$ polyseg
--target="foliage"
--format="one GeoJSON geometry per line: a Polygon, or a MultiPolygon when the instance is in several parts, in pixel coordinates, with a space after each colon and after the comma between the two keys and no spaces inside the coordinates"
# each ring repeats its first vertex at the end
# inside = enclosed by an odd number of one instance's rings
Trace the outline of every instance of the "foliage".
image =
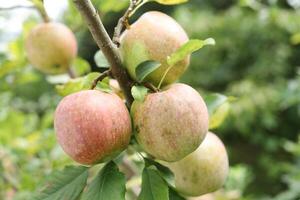
{"type": "Polygon", "coordinates": [[[289,41],[295,41],[295,36],[298,32],[300,25],[299,11],[293,10],[285,10],[275,6],[269,7],[262,5],[255,9],[247,5],[243,7],[233,6],[222,12],[206,8],[200,11],[192,6],[187,5],[176,10],[175,15],[177,19],[189,33],[191,37],[200,38],[208,35],[214,38],[217,44],[214,48],[207,48],[192,57],[192,64],[182,80],[196,87],[223,93],[237,98],[232,102],[229,115],[224,124],[218,129],[231,153],[231,161],[246,164],[254,173],[249,187],[245,188],[245,194],[258,196],[267,194],[271,195],[277,193],[285,187],[282,181],[282,175],[286,170],[286,164],[291,162],[290,157],[283,149],[283,144],[286,139],[295,140],[299,133],[299,92],[299,68],[300,60],[298,59],[300,50],[299,46],[289,41]]]}
{"type": "MultiPolygon", "coordinates": [[[[271,1],[236,1],[228,0],[221,2],[195,0],[174,8],[174,15],[188,32],[191,38],[202,38],[213,37],[218,45],[211,48],[204,48],[194,54],[190,68],[182,80],[187,83],[206,93],[205,98],[210,114],[210,129],[217,129],[228,148],[232,165],[229,178],[224,188],[213,195],[215,199],[260,199],[291,200],[300,198],[299,190],[300,184],[299,173],[300,143],[295,141],[299,137],[300,101],[299,42],[300,14],[295,5],[282,1],[277,5],[271,1]],[[218,93],[225,93],[228,97],[218,93]]],[[[132,199],[137,197],[137,185],[141,184],[142,188],[139,199],[184,199],[172,189],[172,177],[156,163],[145,163],[139,154],[128,151],[128,157],[121,156],[101,169],[79,167],[51,173],[52,170],[61,170],[65,165],[74,164],[63,152],[56,142],[53,127],[53,116],[54,110],[61,97],[79,90],[88,89],[95,77],[100,76],[97,72],[90,73],[94,60],[86,61],[79,56],[74,63],[73,69],[79,78],[70,80],[67,76],[47,76],[35,70],[29,65],[24,52],[24,39],[31,27],[37,23],[37,19],[31,18],[23,24],[22,34],[8,44],[6,51],[0,54],[0,199],[32,199],[33,192],[38,189],[46,176],[53,180],[55,188],[39,199],[60,199],[56,194],[67,194],[72,199],[79,197],[86,183],[88,169],[90,173],[89,179],[95,179],[87,181],[87,191],[82,195],[82,199],[102,198],[99,190],[103,190],[114,199],[123,199],[125,195],[125,182],[123,161],[130,161],[130,165],[134,173],[143,175],[126,177],[132,181],[126,184],[126,196],[132,199]],[[65,181],[73,183],[77,181],[81,184],[71,184],[66,188],[57,186],[65,185],[65,181]],[[107,184],[113,186],[108,189],[107,184]],[[107,183],[113,180],[113,184],[107,183]]],[[[110,26],[114,26],[116,22],[110,16],[117,14],[128,6],[128,0],[93,0],[94,3],[110,26]]],[[[83,33],[83,22],[78,12],[70,0],[68,9],[64,14],[64,20],[84,43],[87,39],[83,33]]],[[[151,64],[151,70],[141,65],[138,77],[141,81],[159,65],[149,61],[147,66],[151,64]]],[[[147,92],[146,87],[134,86],[131,91],[136,99],[143,100],[147,92]]],[[[97,67],[109,67],[100,51],[95,56],[97,67]]],[[[97,84],[97,89],[112,92],[107,78],[97,84]]],[[[157,3],[172,4],[185,1],[161,1],[157,3]]],[[[178,53],[173,59],[182,56],[178,53]]],[[[4,38],[0,31],[0,39],[4,38]]],[[[149,3],[150,8],[154,5],[149,3]]]]}

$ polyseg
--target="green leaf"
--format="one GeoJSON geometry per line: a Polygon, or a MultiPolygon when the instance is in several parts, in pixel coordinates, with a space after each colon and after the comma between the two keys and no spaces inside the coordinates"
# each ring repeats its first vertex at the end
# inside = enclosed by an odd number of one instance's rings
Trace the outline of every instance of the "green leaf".
{"type": "Polygon", "coordinates": [[[207,45],[215,45],[215,41],[213,38],[209,38],[205,40],[201,40],[195,39],[190,40],[182,46],[171,55],[167,58],[167,61],[168,65],[172,66],[176,64],[177,62],[181,61],[185,58],[190,54],[198,50],[207,45]]]}
{"type": "Polygon", "coordinates": [[[34,200],[63,200],[61,199],[70,200],[76,200],[81,194],[86,185],[87,180],[88,176],[88,169],[87,167],[79,166],[68,166],[70,167],[66,167],[63,171],[55,172],[51,175],[50,176],[49,181],[47,184],[46,188],[34,197],[34,200]]]}
{"type": "Polygon", "coordinates": [[[98,50],[95,55],[94,58],[96,65],[101,68],[109,68],[110,64],[108,62],[106,58],[101,50],[98,50]]]}
{"type": "Polygon", "coordinates": [[[149,61],[145,61],[139,64],[135,70],[136,76],[138,81],[141,82],[152,72],[158,68],[159,68],[161,64],[160,63],[156,61],[148,60],[149,61]]]}
{"type": "Polygon", "coordinates": [[[144,159],[145,161],[145,165],[148,166],[154,165],[157,169],[162,177],[171,187],[175,187],[175,180],[173,172],[168,168],[153,160],[151,160],[146,158],[144,159]]]}
{"type": "Polygon", "coordinates": [[[92,181],[91,185],[88,187],[87,191],[83,193],[83,195],[82,199],[85,200],[125,200],[125,189],[126,191],[125,185],[126,181],[125,176],[124,174],[120,172],[117,166],[114,162],[110,162],[104,166],[98,174],[96,178],[92,181]]]}
{"type": "Polygon", "coordinates": [[[146,87],[142,86],[133,86],[131,90],[132,95],[135,100],[143,102],[141,101],[144,101],[144,99],[148,92],[148,89],[146,87]]]}
{"type": "Polygon", "coordinates": [[[172,200],[185,200],[185,198],[178,194],[173,188],[169,187],[169,199],[172,200]]]}
{"type": "Polygon", "coordinates": [[[72,79],[71,79],[66,83],[62,85],[57,85],[56,88],[57,93],[62,96],[66,96],[73,93],[83,90],[91,89],[90,88],[95,78],[96,79],[100,74],[101,73],[93,72],[93,73],[89,73],[89,74],[83,77],[72,79]]]}
{"type": "Polygon", "coordinates": [[[160,175],[159,172],[155,166],[151,165],[152,166],[145,166],[145,167],[142,174],[142,186],[140,196],[139,194],[138,200],[169,200],[169,193],[167,184],[160,175]]]}
{"type": "Polygon", "coordinates": [[[292,35],[290,39],[291,44],[296,45],[300,44],[300,33],[295,33],[297,34],[292,35]]]}
{"type": "Polygon", "coordinates": [[[205,97],[205,102],[206,102],[210,118],[209,123],[209,129],[214,129],[220,126],[224,121],[228,115],[230,107],[230,106],[229,102],[231,98],[229,98],[223,95],[219,94],[211,94],[205,97]]]}
{"type": "Polygon", "coordinates": [[[151,1],[155,1],[161,4],[168,5],[180,4],[183,3],[188,2],[188,0],[153,0],[151,1]]]}
{"type": "Polygon", "coordinates": [[[105,14],[105,13],[110,12],[118,12],[128,7],[129,1],[127,0],[102,0],[100,1],[95,1],[96,4],[97,2],[97,6],[100,11],[105,14]]]}
{"type": "Polygon", "coordinates": [[[77,76],[81,76],[85,74],[90,72],[91,70],[90,64],[85,60],[79,57],[77,57],[74,61],[72,67],[72,68],[74,71],[76,75],[77,76]]]}

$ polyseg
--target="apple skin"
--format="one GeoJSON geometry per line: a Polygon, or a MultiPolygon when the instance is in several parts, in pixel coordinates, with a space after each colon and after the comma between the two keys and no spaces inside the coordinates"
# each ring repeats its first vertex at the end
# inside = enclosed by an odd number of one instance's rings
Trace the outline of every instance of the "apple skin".
{"type": "Polygon", "coordinates": [[[128,146],[132,132],[130,115],[123,101],[116,94],[110,94],[95,90],[84,90],[64,97],[58,106],[55,112],[54,125],[58,142],[66,153],[74,160],[81,164],[88,165],[104,162],[110,160],[120,153],[128,146]]]}
{"type": "Polygon", "coordinates": [[[175,177],[175,185],[177,190],[184,195],[189,196],[198,196],[209,193],[213,192],[221,188],[225,182],[228,175],[229,167],[229,163],[227,153],[223,143],[215,134],[209,132],[206,136],[204,140],[197,150],[181,160],[173,163],[161,162],[161,163],[169,168],[174,173],[175,177]]]}
{"type": "MultiPolygon", "coordinates": [[[[158,85],[163,75],[169,67],[166,62],[166,58],[176,51],[180,47],[188,41],[188,36],[179,24],[174,19],[163,13],[155,11],[151,11],[144,14],[123,33],[120,39],[120,51],[123,59],[123,63],[130,75],[135,80],[137,80],[135,71],[137,66],[144,61],[149,60],[153,60],[161,62],[163,66],[161,66],[146,77],[145,81],[150,82],[156,86],[158,85]]],[[[168,73],[163,82],[163,85],[174,83],[185,71],[189,64],[190,56],[186,56],[188,57],[174,65],[168,73]]]]}
{"type": "Polygon", "coordinates": [[[146,96],[144,102],[134,101],[131,111],[136,134],[135,135],[138,142],[145,151],[157,159],[171,162],[180,160],[197,149],[203,140],[208,130],[208,114],[206,105],[199,93],[191,87],[185,84],[176,83],[169,86],[160,92],[149,94],[146,96]]]}
{"type": "Polygon", "coordinates": [[[66,26],[62,24],[58,23],[48,22],[50,23],[42,23],[33,28],[30,32],[26,39],[25,43],[25,47],[26,53],[30,63],[37,69],[47,74],[61,74],[66,72],[71,65],[73,60],[77,54],[77,44],[76,39],[74,35],[70,29],[66,26]]]}

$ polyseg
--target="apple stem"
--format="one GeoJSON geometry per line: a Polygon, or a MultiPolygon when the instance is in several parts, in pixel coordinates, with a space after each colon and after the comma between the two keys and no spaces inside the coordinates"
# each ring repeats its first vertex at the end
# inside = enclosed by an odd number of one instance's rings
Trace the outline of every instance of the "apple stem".
{"type": "Polygon", "coordinates": [[[105,78],[111,75],[111,70],[106,70],[108,71],[105,71],[98,76],[93,82],[92,86],[91,87],[92,90],[96,88],[95,87],[97,86],[97,83],[101,81],[105,78]]]}
{"type": "Polygon", "coordinates": [[[44,0],[39,0],[41,1],[32,1],[37,10],[40,14],[43,19],[44,22],[46,23],[50,22],[50,19],[45,9],[44,4],[44,0]]]}
{"type": "Polygon", "coordinates": [[[130,27],[129,22],[129,18],[140,4],[141,4],[142,1],[138,0],[130,0],[130,4],[128,8],[124,14],[118,21],[118,23],[116,27],[115,28],[113,37],[113,41],[118,47],[120,44],[120,36],[124,27],[127,29],[131,28],[130,27]]]}
{"type": "Polygon", "coordinates": [[[148,82],[143,83],[144,86],[149,89],[153,92],[159,92],[159,89],[157,88],[152,84],[148,82]]]}
{"type": "Polygon", "coordinates": [[[115,44],[111,40],[103,24],[97,11],[93,5],[90,0],[72,0],[82,16],[85,20],[90,31],[94,39],[98,46],[102,51],[111,66],[111,70],[112,74],[117,80],[123,92],[127,102],[127,105],[130,107],[133,101],[133,96],[132,98],[131,91],[132,81],[129,77],[125,69],[122,65],[121,56],[119,51],[115,44]]]}

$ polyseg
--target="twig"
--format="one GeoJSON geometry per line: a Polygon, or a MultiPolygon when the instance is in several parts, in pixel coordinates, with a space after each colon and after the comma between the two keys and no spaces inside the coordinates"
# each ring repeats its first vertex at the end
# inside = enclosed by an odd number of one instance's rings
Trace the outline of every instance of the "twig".
{"type": "Polygon", "coordinates": [[[36,9],[40,14],[44,21],[45,22],[50,22],[50,19],[44,7],[44,0],[35,1],[31,0],[29,1],[33,3],[33,5],[31,6],[19,5],[8,7],[0,7],[0,11],[4,11],[16,9],[22,9],[20,8],[27,9],[36,9]]]}
{"type": "Polygon", "coordinates": [[[100,76],[96,78],[93,82],[91,87],[92,91],[97,85],[97,83],[101,81],[105,78],[109,76],[110,76],[111,72],[112,71],[108,70],[102,73],[100,74],[102,75],[98,75],[100,76]]]}
{"type": "Polygon", "coordinates": [[[71,77],[69,78],[76,78],[76,75],[74,71],[71,67],[69,67],[67,73],[68,71],[68,75],[71,77]]]}
{"type": "Polygon", "coordinates": [[[127,74],[125,68],[123,68],[120,54],[117,48],[112,41],[109,36],[99,16],[97,11],[92,4],[90,0],[73,0],[77,8],[85,20],[90,31],[93,37],[99,48],[100,48],[107,59],[111,67],[112,74],[117,80],[120,85],[121,89],[122,89],[128,105],[130,107],[133,101],[133,98],[131,94],[131,88],[132,82],[127,74]]]}
{"type": "Polygon", "coordinates": [[[34,6],[30,6],[16,5],[18,6],[4,7],[0,7],[0,11],[4,11],[16,9],[36,9],[36,7],[34,6]]]}
{"type": "Polygon", "coordinates": [[[120,44],[120,36],[124,27],[127,29],[131,28],[130,27],[129,22],[129,18],[132,13],[139,5],[142,1],[138,0],[130,0],[130,5],[129,7],[124,14],[118,21],[118,23],[116,27],[115,28],[113,37],[113,41],[118,47],[120,44]]]}
{"type": "Polygon", "coordinates": [[[157,88],[152,84],[148,82],[145,82],[143,85],[147,88],[151,90],[153,92],[159,92],[159,89],[157,88]]]}

